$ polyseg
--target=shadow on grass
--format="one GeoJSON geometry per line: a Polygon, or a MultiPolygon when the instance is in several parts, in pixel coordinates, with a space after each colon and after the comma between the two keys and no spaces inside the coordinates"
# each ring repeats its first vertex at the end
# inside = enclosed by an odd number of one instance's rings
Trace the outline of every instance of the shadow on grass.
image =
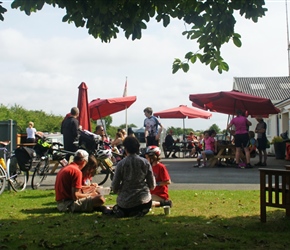
{"type": "Polygon", "coordinates": [[[53,205],[48,207],[23,209],[20,212],[27,215],[25,219],[14,218],[1,220],[0,232],[3,237],[0,241],[0,249],[4,249],[7,246],[12,247],[8,249],[36,249],[40,248],[49,249],[90,249],[94,248],[107,249],[173,249],[177,250],[186,249],[242,249],[246,248],[253,249],[286,249],[289,245],[289,235],[290,229],[289,220],[283,219],[284,211],[273,211],[266,213],[269,219],[267,223],[260,223],[258,216],[251,216],[243,217],[239,216],[231,218],[221,218],[217,216],[210,218],[203,216],[165,216],[162,209],[153,209],[151,213],[141,218],[128,218],[118,219],[111,216],[106,216],[99,213],[80,214],[64,213],[59,213],[53,205]]]}
{"type": "MultiPolygon", "coordinates": [[[[4,193],[1,197],[0,249],[118,249],[126,250],[143,249],[157,250],[162,249],[177,250],[192,249],[289,249],[289,237],[290,227],[289,218],[285,219],[285,210],[271,209],[267,211],[267,223],[261,223],[259,217],[258,192],[252,191],[247,192],[185,191],[177,191],[172,193],[175,203],[169,216],[164,215],[163,209],[155,208],[142,218],[126,218],[118,219],[111,216],[106,216],[96,212],[92,213],[59,213],[56,208],[54,192],[46,191],[29,191],[17,194],[4,193]],[[224,209],[229,213],[221,215],[224,209]],[[31,196],[31,200],[25,199],[31,196]]],[[[109,196],[110,202],[114,203],[116,196],[109,196]]]]}

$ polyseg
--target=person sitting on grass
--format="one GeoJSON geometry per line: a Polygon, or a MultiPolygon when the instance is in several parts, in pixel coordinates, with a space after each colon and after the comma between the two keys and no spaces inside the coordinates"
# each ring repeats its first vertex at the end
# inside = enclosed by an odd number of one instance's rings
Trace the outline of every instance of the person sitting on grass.
{"type": "Polygon", "coordinates": [[[116,167],[115,172],[111,186],[113,192],[117,194],[117,204],[113,208],[113,212],[117,218],[125,217],[142,216],[148,213],[152,205],[152,201],[150,191],[154,189],[156,184],[151,165],[145,158],[139,156],[139,152],[140,144],[136,137],[127,136],[123,142],[125,150],[127,156],[123,160],[119,161],[116,167]]]}
{"type": "Polygon", "coordinates": [[[103,205],[105,202],[105,198],[97,193],[94,188],[89,190],[83,189],[82,180],[82,170],[88,162],[89,154],[84,150],[80,149],[76,151],[73,162],[66,166],[61,169],[58,173],[56,177],[55,186],[55,195],[57,203],[57,209],[61,212],[90,212],[97,211],[102,212],[106,214],[108,209],[103,205]]]}
{"type": "Polygon", "coordinates": [[[217,153],[217,142],[214,137],[216,136],[216,134],[215,130],[211,130],[209,131],[205,131],[204,134],[204,144],[205,150],[201,152],[201,156],[200,154],[197,159],[197,164],[193,166],[196,167],[205,167],[206,165],[206,160],[207,156],[211,155],[215,155],[213,154],[217,153]],[[203,159],[203,164],[201,164],[201,159],[203,159]]]}
{"type": "Polygon", "coordinates": [[[161,152],[160,148],[156,146],[149,146],[146,150],[145,156],[146,158],[150,163],[152,167],[156,182],[156,186],[155,189],[150,191],[152,196],[152,206],[157,207],[169,206],[172,207],[172,202],[169,198],[168,189],[168,185],[171,184],[171,180],[169,174],[165,165],[160,162],[160,158],[161,152]]]}
{"type": "Polygon", "coordinates": [[[93,183],[92,180],[93,176],[95,176],[97,172],[96,170],[97,168],[97,161],[95,157],[96,156],[90,155],[88,159],[88,163],[85,166],[81,171],[82,171],[82,185],[84,186],[83,189],[85,189],[85,187],[88,187],[92,186],[97,187],[98,185],[97,183],[93,183]]]}

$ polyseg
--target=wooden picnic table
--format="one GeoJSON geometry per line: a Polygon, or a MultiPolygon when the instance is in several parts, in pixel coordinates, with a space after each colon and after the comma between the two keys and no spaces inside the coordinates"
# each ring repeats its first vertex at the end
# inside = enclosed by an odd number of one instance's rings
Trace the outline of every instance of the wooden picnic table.
{"type": "MultiPolygon", "coordinates": [[[[219,144],[218,142],[218,150],[217,154],[210,158],[209,163],[209,167],[213,167],[219,162],[217,161],[227,160],[230,162],[234,162],[235,160],[235,155],[236,149],[235,145],[231,144],[219,144]]],[[[243,152],[241,152],[241,156],[240,154],[241,159],[245,159],[245,156],[243,152]]]]}

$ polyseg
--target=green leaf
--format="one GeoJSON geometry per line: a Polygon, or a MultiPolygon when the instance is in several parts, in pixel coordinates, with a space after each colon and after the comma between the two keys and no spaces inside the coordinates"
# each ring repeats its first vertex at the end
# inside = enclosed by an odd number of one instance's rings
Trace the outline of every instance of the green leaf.
{"type": "Polygon", "coordinates": [[[174,63],[172,67],[172,73],[175,74],[180,68],[180,64],[176,64],[174,63]]]}
{"type": "Polygon", "coordinates": [[[212,60],[210,66],[211,70],[214,70],[217,66],[218,62],[217,64],[217,61],[212,60]]]}
{"type": "Polygon", "coordinates": [[[234,44],[238,47],[241,47],[242,45],[242,44],[241,40],[237,37],[234,36],[233,39],[234,44]]]}
{"type": "Polygon", "coordinates": [[[182,63],[181,65],[182,69],[185,73],[188,72],[189,68],[189,64],[187,63],[182,63]]]}
{"type": "Polygon", "coordinates": [[[191,63],[194,64],[195,63],[197,59],[197,55],[195,53],[190,59],[191,63]]]}
{"type": "Polygon", "coordinates": [[[225,62],[221,62],[221,66],[222,70],[227,71],[229,70],[229,67],[227,63],[225,62]]]}
{"type": "Polygon", "coordinates": [[[193,52],[188,52],[185,56],[186,59],[190,60],[191,56],[192,58],[193,52]]]}
{"type": "Polygon", "coordinates": [[[170,22],[170,17],[168,15],[164,15],[163,18],[163,26],[166,27],[167,27],[170,22]]]}

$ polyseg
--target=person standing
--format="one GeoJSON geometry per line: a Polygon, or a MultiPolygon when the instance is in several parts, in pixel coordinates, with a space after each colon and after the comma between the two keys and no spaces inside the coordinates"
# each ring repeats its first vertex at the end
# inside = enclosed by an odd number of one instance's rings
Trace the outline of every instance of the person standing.
{"type": "Polygon", "coordinates": [[[249,144],[249,138],[248,129],[252,124],[244,115],[243,117],[243,113],[241,110],[237,110],[236,113],[237,116],[231,120],[226,129],[227,130],[234,125],[235,127],[235,134],[234,136],[236,149],[235,160],[236,158],[236,163],[240,168],[244,168],[244,165],[240,164],[240,156],[243,148],[245,152],[246,156],[246,168],[252,168],[252,166],[250,163],[250,154],[248,146],[249,144]]]}
{"type": "Polygon", "coordinates": [[[27,137],[26,142],[29,143],[35,143],[36,139],[35,134],[36,136],[37,131],[34,127],[34,124],[31,120],[28,124],[28,127],[26,129],[27,137]]]}
{"type": "MultiPolygon", "coordinates": [[[[77,118],[79,115],[79,109],[76,107],[72,107],[74,108],[71,108],[70,116],[69,116],[62,122],[61,131],[62,135],[63,133],[64,146],[64,150],[70,151],[72,152],[76,152],[78,148],[78,146],[75,142],[79,141],[78,140],[79,133],[78,132],[79,126],[79,122],[77,118]]],[[[69,161],[70,156],[68,153],[66,156],[67,161],[69,161]]]]}
{"type": "Polygon", "coordinates": [[[146,117],[144,121],[145,133],[145,135],[146,147],[154,145],[157,146],[159,146],[159,141],[160,137],[163,127],[159,121],[156,117],[152,115],[153,113],[153,111],[151,107],[146,107],[144,110],[144,114],[146,117]],[[158,126],[160,127],[158,130],[158,126]]]}
{"type": "Polygon", "coordinates": [[[123,143],[125,150],[127,156],[123,160],[119,161],[115,169],[115,173],[111,185],[112,191],[117,194],[117,204],[113,208],[113,212],[116,217],[122,217],[143,216],[148,213],[152,205],[152,201],[150,191],[155,188],[156,184],[152,168],[149,162],[144,158],[139,156],[139,152],[140,144],[136,137],[127,136],[123,143]]]}
{"type": "Polygon", "coordinates": [[[267,146],[267,140],[266,133],[267,125],[264,121],[262,117],[258,117],[255,119],[259,122],[258,123],[256,126],[255,133],[257,133],[257,141],[258,146],[257,146],[259,157],[259,162],[254,165],[257,166],[267,166],[267,154],[266,150],[267,146]]]}
{"type": "Polygon", "coordinates": [[[101,195],[96,192],[94,187],[90,189],[83,186],[82,182],[83,176],[81,171],[89,161],[89,154],[84,150],[80,149],[76,151],[76,152],[72,163],[62,168],[58,173],[56,177],[55,186],[55,197],[57,204],[57,209],[61,212],[88,212],[99,211],[105,213],[110,213],[110,210],[103,205],[105,202],[105,198],[101,195]]]}

